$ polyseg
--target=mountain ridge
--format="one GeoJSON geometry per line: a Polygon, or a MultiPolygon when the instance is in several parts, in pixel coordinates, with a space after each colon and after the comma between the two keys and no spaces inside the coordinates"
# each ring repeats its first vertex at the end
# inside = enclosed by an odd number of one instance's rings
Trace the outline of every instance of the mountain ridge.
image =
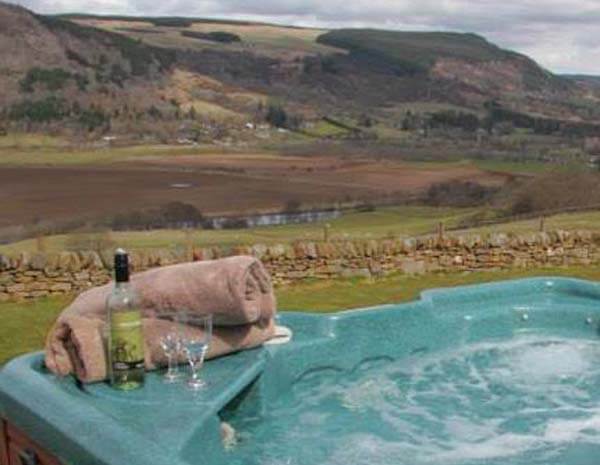
{"type": "Polygon", "coordinates": [[[20,7],[0,2],[0,57],[6,68],[0,82],[5,92],[0,98],[0,125],[31,128],[64,126],[74,129],[144,132],[160,119],[162,126],[180,127],[183,120],[227,121],[228,126],[262,118],[269,99],[283,102],[288,110],[308,120],[338,113],[356,115],[379,112],[384,108],[410,102],[433,102],[461,107],[468,111],[484,112],[489,101],[498,102],[513,111],[569,120],[600,121],[600,115],[588,109],[598,100],[594,86],[580,79],[568,78],[551,73],[523,54],[502,48],[473,33],[392,31],[376,29],[314,29],[247,21],[178,17],[136,17],[77,14],[40,15],[20,7]],[[205,40],[215,34],[237,38],[233,43],[205,40]]]}

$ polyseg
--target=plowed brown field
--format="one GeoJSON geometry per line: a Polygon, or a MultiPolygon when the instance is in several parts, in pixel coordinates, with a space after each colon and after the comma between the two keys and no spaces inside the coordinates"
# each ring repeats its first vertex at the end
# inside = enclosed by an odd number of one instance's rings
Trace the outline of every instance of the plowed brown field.
{"type": "Polygon", "coordinates": [[[320,206],[352,200],[376,200],[390,194],[419,192],[434,183],[457,179],[477,181],[483,184],[501,184],[507,180],[505,175],[484,171],[469,165],[414,164],[363,160],[346,160],[327,157],[318,158],[286,157],[260,154],[227,155],[174,156],[139,159],[107,165],[63,166],[0,167],[0,226],[26,224],[41,220],[55,221],[81,217],[99,218],[119,212],[158,206],[171,201],[180,201],[192,204],[204,213],[232,213],[279,210],[289,201],[294,200],[305,206],[320,206]]]}

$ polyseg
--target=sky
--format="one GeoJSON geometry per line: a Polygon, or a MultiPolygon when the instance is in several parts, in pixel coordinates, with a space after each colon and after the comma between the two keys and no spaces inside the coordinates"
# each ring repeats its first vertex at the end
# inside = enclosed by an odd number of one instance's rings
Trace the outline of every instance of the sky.
{"type": "Polygon", "coordinates": [[[348,27],[369,27],[405,30],[443,30],[479,33],[498,45],[527,54],[543,66],[555,72],[570,73],[600,74],[600,0],[365,0],[160,0],[30,0],[10,0],[40,13],[77,12],[99,14],[120,14],[154,16],[187,16],[258,20],[285,24],[333,28],[348,27]]]}

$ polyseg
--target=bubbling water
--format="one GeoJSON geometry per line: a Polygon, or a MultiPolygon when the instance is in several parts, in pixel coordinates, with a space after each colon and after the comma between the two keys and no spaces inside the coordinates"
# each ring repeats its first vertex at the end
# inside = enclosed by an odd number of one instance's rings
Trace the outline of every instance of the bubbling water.
{"type": "MultiPolygon", "coordinates": [[[[270,409],[266,417],[238,419],[237,429],[240,433],[240,444],[230,455],[232,464],[291,465],[351,465],[442,464],[471,465],[480,464],[507,465],[563,463],[562,459],[576,447],[600,447],[600,343],[596,341],[527,335],[521,335],[509,341],[473,344],[434,354],[420,355],[349,373],[325,372],[300,381],[270,409]]],[[[595,457],[588,457],[573,463],[582,464],[595,463],[595,457]]]]}

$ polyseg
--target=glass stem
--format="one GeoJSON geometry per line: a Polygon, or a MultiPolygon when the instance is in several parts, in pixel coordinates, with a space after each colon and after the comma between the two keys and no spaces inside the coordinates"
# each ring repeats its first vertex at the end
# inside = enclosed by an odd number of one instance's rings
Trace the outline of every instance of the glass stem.
{"type": "Polygon", "coordinates": [[[173,355],[171,354],[167,354],[168,364],[168,369],[167,374],[172,376],[173,375],[175,374],[176,370],[175,371],[175,366],[173,362],[173,355]]]}
{"type": "Polygon", "coordinates": [[[191,374],[191,379],[195,381],[199,379],[198,373],[201,368],[203,364],[204,358],[204,356],[200,356],[202,357],[198,360],[194,361],[190,360],[191,374]]]}
{"type": "Polygon", "coordinates": [[[191,360],[188,362],[190,363],[191,373],[191,379],[193,380],[197,380],[198,378],[197,367],[197,363],[191,360]]]}

